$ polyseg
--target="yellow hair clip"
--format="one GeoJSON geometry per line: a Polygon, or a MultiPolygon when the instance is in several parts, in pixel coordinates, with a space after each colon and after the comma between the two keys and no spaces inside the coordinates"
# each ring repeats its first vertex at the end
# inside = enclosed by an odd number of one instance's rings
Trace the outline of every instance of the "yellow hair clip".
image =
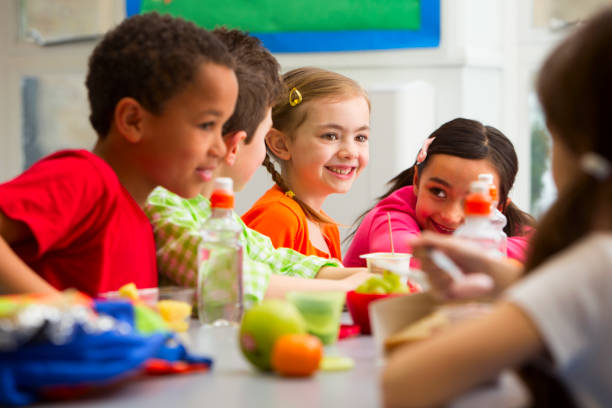
{"type": "Polygon", "coordinates": [[[295,193],[291,190],[289,190],[285,192],[285,195],[290,198],[291,198],[295,197],[295,193]]]}
{"type": "Polygon", "coordinates": [[[298,89],[294,87],[290,90],[289,99],[289,105],[293,107],[301,103],[303,99],[301,94],[298,90],[298,89]]]}

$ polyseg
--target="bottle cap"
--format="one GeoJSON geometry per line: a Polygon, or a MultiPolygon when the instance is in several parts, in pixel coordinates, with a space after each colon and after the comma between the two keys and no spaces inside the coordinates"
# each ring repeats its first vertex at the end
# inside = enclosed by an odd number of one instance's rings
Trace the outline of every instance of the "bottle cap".
{"type": "Polygon", "coordinates": [[[478,179],[478,181],[482,181],[488,184],[489,186],[489,193],[491,197],[492,201],[497,202],[498,198],[498,193],[497,188],[494,183],[494,179],[492,174],[490,173],[486,173],[482,174],[479,174],[478,179]]]}
{"type": "Polygon", "coordinates": [[[464,207],[466,215],[489,215],[490,211],[491,201],[489,193],[489,187],[486,182],[480,181],[475,181],[470,184],[470,192],[465,200],[464,207]]]}
{"type": "Polygon", "coordinates": [[[214,180],[214,187],[213,192],[210,199],[211,203],[211,207],[216,208],[227,208],[231,209],[234,208],[233,178],[225,177],[219,177],[214,180]]]}

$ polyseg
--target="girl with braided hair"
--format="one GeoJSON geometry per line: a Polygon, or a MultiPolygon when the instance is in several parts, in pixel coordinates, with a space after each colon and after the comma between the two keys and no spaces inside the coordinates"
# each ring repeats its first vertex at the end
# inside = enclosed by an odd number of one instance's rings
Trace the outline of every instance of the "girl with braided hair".
{"type": "Polygon", "coordinates": [[[282,77],[287,91],[272,109],[273,127],[266,137],[267,155],[264,164],[276,184],[262,196],[242,218],[249,227],[269,236],[276,247],[288,247],[307,255],[341,259],[339,232],[336,223],[322,211],[322,205],[329,194],[347,192],[368,161],[368,147],[370,112],[370,103],[365,91],[354,81],[342,75],[319,68],[306,67],[290,71],[282,77]],[[280,172],[275,168],[274,161],[280,165],[280,172]]]}

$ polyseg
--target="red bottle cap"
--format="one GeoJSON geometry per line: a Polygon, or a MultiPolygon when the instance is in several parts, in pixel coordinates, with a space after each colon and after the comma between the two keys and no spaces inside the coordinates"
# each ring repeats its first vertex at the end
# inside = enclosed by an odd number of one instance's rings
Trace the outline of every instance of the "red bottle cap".
{"type": "Polygon", "coordinates": [[[480,193],[470,193],[466,198],[464,205],[464,210],[467,215],[490,215],[490,210],[491,202],[488,196],[484,194],[480,193]]]}
{"type": "Polygon", "coordinates": [[[234,196],[226,191],[224,190],[215,190],[212,194],[210,199],[212,208],[219,208],[234,209],[234,196]]]}

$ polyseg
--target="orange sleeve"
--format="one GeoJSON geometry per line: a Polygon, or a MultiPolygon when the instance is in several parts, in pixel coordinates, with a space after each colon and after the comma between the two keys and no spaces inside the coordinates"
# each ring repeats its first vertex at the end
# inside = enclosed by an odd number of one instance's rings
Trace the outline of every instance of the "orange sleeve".
{"type": "Polygon", "coordinates": [[[306,252],[307,242],[307,233],[305,219],[303,222],[298,215],[288,207],[278,202],[273,202],[254,206],[242,216],[242,219],[248,227],[270,237],[271,241],[275,248],[283,247],[290,248],[302,253],[306,252]]]}

